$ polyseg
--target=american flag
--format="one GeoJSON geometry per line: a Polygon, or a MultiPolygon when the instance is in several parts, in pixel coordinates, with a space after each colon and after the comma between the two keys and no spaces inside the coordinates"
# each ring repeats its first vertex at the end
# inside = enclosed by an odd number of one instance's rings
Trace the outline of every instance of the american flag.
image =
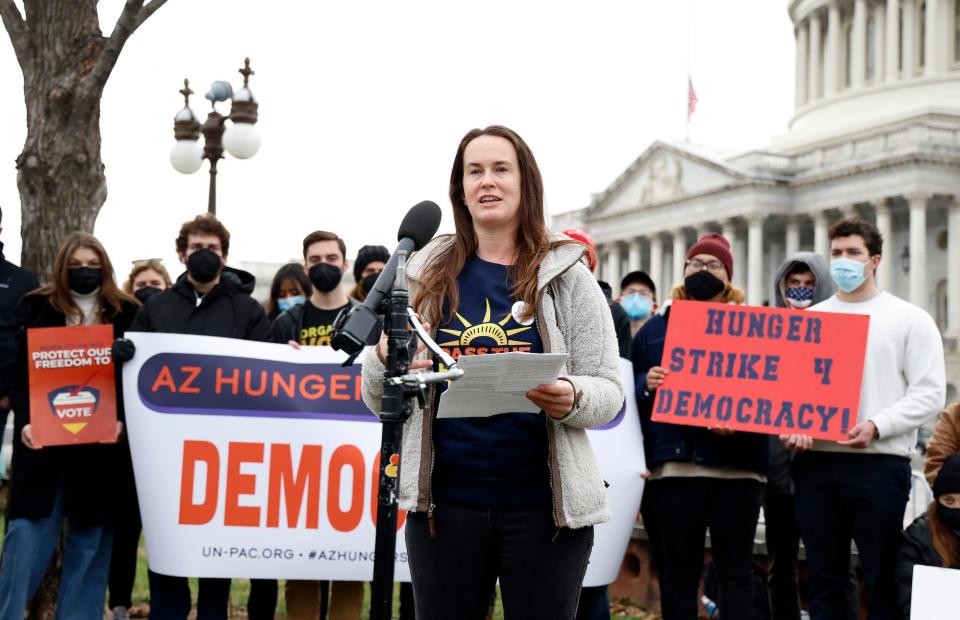
{"type": "Polygon", "coordinates": [[[692,83],[692,79],[688,75],[688,121],[696,109],[698,98],[696,92],[692,83]]]}

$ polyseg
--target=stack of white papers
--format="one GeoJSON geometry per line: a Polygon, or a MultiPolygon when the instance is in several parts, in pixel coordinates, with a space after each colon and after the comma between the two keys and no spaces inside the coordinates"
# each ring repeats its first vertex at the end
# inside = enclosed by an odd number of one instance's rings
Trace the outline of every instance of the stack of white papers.
{"type": "Polygon", "coordinates": [[[465,373],[461,379],[450,383],[448,388],[441,396],[438,411],[438,418],[485,417],[505,413],[517,412],[538,413],[541,409],[526,397],[527,391],[543,384],[553,384],[558,380],[559,372],[567,358],[567,354],[544,354],[512,352],[486,355],[462,356],[458,359],[458,365],[465,373]]]}

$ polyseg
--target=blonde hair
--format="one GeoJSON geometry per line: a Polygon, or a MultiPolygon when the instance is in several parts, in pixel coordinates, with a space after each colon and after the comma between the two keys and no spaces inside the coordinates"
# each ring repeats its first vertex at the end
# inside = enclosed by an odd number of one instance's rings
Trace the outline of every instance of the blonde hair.
{"type": "Polygon", "coordinates": [[[148,270],[152,270],[158,273],[164,280],[167,288],[172,287],[172,282],[168,272],[161,262],[161,259],[148,259],[133,261],[133,267],[127,279],[124,283],[122,289],[128,294],[133,294],[133,284],[137,276],[144,271],[148,270]]]}

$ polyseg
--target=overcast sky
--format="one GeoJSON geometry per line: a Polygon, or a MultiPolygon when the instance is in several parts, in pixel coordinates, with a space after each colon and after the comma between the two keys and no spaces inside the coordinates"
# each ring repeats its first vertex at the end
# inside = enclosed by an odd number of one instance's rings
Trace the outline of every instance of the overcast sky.
{"type": "MultiPolygon", "coordinates": [[[[794,104],[794,40],[785,0],[622,0],[489,0],[482,2],[368,0],[364,2],[219,0],[169,0],[128,42],[106,88],[102,109],[103,154],[110,193],[95,227],[123,277],[132,259],[158,256],[175,263],[173,242],[181,222],[206,209],[208,167],[188,177],[175,172],[168,163],[174,115],[182,105],[181,82],[187,76],[196,92],[191,105],[202,121],[210,107],[202,97],[212,80],[227,79],[237,85],[244,55],[252,58],[251,88],[260,103],[261,150],[253,159],[221,161],[218,178],[218,214],[232,232],[230,261],[283,261],[300,255],[300,240],[312,230],[328,229],[345,238],[350,256],[364,243],[394,245],[397,226],[410,205],[429,198],[445,209],[441,232],[453,229],[446,187],[456,146],[468,129],[497,123],[512,127],[529,143],[543,172],[548,209],[555,213],[583,207],[618,176],[655,139],[679,141],[685,136],[687,63],[700,101],[690,128],[692,142],[719,147],[761,148],[771,137],[785,132],[794,104]]],[[[19,202],[14,165],[26,133],[21,74],[5,32],[0,32],[0,198],[7,257],[19,263],[19,202]]],[[[109,34],[123,0],[101,0],[101,26],[109,34]]]]}

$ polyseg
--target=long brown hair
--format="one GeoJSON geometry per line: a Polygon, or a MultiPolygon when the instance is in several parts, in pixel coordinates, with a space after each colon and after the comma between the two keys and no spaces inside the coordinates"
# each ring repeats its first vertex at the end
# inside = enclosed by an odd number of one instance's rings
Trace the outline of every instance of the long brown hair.
{"type": "Polygon", "coordinates": [[[106,320],[121,313],[124,300],[140,306],[136,299],[122,291],[116,284],[113,266],[101,242],[91,234],[83,232],[74,232],[67,235],[62,243],[54,262],[52,279],[50,283],[31,293],[48,297],[51,306],[68,317],[81,317],[81,309],[74,303],[68,281],[68,262],[73,253],[80,248],[88,248],[98,255],[102,271],[102,278],[98,298],[100,310],[106,320]]]}
{"type": "Polygon", "coordinates": [[[960,568],[960,538],[941,520],[937,509],[939,502],[935,499],[928,508],[929,529],[934,549],[943,561],[943,568],[960,568]]]}
{"type": "Polygon", "coordinates": [[[539,301],[538,288],[538,269],[545,256],[557,246],[575,242],[569,241],[551,242],[544,216],[543,180],[531,149],[515,131],[502,126],[495,125],[480,129],[472,129],[460,141],[452,167],[449,185],[449,197],[453,207],[455,230],[452,243],[432,258],[425,268],[420,287],[414,299],[414,307],[434,321],[440,320],[445,301],[451,316],[458,306],[459,298],[456,280],[467,261],[477,250],[477,240],[471,216],[464,200],[464,151],[471,141],[484,135],[504,138],[512,144],[516,152],[521,178],[521,192],[515,243],[517,249],[515,259],[508,272],[512,286],[511,295],[525,304],[523,320],[531,318],[539,301]]]}

